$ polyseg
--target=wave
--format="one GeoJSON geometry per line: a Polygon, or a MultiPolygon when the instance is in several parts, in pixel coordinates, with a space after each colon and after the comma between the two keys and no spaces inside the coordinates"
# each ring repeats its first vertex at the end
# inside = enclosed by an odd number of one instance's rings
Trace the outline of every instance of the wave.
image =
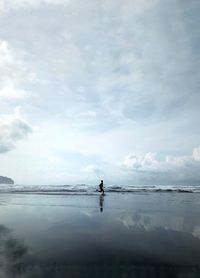
{"type": "MultiPolygon", "coordinates": [[[[88,195],[97,194],[98,186],[82,184],[72,185],[9,185],[5,184],[0,186],[0,193],[4,193],[39,194],[50,194],[54,195],[75,194],[86,194],[88,195]]],[[[152,186],[134,185],[123,186],[117,185],[106,185],[105,188],[105,192],[122,193],[131,193],[144,192],[149,193],[153,192],[162,193],[166,192],[187,193],[200,193],[200,186],[195,186],[187,185],[189,186],[171,185],[166,186],[160,185],[150,185],[152,186]]]]}

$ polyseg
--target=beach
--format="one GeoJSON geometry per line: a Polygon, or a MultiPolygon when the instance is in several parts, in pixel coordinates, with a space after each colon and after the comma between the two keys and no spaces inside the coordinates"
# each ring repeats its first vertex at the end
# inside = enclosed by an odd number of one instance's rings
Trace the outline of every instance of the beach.
{"type": "Polygon", "coordinates": [[[5,278],[39,278],[46,277],[50,278],[65,277],[124,277],[147,278],[157,277],[161,278],[170,277],[184,278],[189,277],[200,277],[200,193],[172,192],[108,192],[103,196],[97,193],[89,194],[73,194],[17,193],[0,193],[0,277],[5,278]]]}

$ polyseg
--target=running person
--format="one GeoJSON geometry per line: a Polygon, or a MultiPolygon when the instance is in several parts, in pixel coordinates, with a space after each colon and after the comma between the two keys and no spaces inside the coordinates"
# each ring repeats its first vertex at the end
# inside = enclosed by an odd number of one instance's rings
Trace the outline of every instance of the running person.
{"type": "Polygon", "coordinates": [[[102,179],[100,185],[99,183],[99,188],[100,188],[99,192],[103,192],[104,195],[103,181],[102,179]]]}

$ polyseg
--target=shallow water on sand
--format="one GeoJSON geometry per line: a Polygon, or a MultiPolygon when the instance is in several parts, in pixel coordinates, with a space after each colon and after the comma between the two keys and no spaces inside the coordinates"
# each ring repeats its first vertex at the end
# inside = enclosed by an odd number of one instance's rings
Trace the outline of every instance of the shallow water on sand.
{"type": "Polygon", "coordinates": [[[18,277],[22,278],[63,277],[133,277],[137,278],[168,277],[187,278],[200,277],[200,194],[180,193],[110,193],[105,196],[100,195],[82,196],[60,195],[0,194],[0,278],[13,278],[18,277]]]}

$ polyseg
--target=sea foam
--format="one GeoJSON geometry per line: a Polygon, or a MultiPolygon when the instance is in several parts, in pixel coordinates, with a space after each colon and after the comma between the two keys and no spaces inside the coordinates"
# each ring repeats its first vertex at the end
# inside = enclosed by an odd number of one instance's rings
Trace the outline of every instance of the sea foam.
{"type": "MultiPolygon", "coordinates": [[[[98,185],[88,185],[84,184],[70,185],[14,185],[0,184],[0,193],[20,193],[51,194],[61,195],[66,194],[86,194],[90,195],[93,194],[97,194],[98,185]]],[[[162,193],[166,192],[187,193],[200,193],[200,186],[186,185],[188,186],[178,185],[128,185],[124,186],[118,185],[105,185],[105,192],[123,193],[150,192],[158,192],[162,193]]]]}

